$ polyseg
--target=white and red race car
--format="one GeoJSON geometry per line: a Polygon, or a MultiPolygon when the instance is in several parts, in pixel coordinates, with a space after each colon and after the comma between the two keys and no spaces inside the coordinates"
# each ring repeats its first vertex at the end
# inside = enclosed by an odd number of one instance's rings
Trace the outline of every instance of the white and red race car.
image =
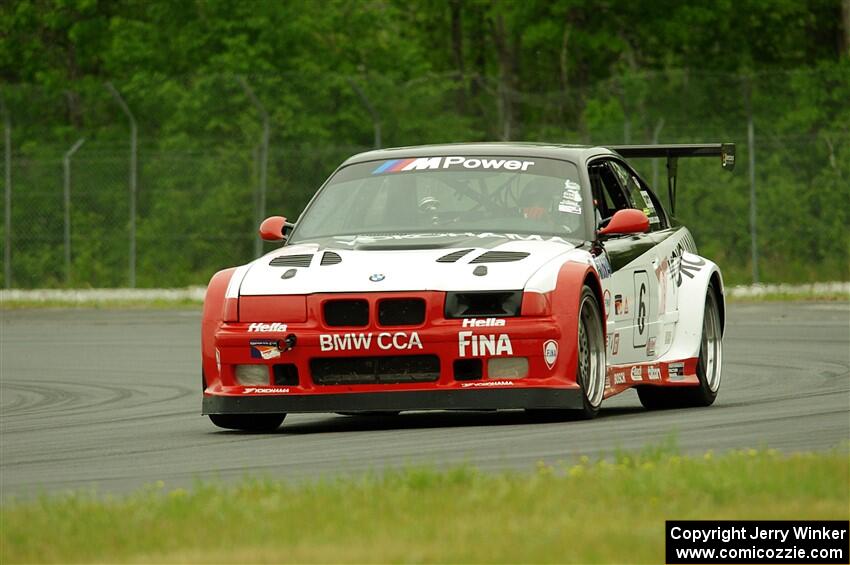
{"type": "Polygon", "coordinates": [[[715,155],[726,170],[734,167],[734,144],[593,147],[508,143],[484,143],[413,147],[373,151],[350,157],[328,178],[294,225],[277,216],[264,220],[260,237],[285,244],[248,264],[215,273],[206,293],[202,326],[203,411],[217,427],[247,430],[275,430],[289,412],[388,413],[415,410],[527,409],[552,414],[596,415],[604,399],[634,386],[646,408],[705,406],[713,403],[720,383],[725,306],[722,277],[716,264],[698,255],[690,232],[674,220],[624,157],[666,157],[670,202],[674,202],[678,158],[715,155]]]}

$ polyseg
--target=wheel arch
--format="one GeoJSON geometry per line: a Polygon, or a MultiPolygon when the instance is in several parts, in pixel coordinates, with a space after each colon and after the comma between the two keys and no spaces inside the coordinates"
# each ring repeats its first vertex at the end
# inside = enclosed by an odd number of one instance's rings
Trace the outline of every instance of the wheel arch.
{"type": "Polygon", "coordinates": [[[709,288],[712,288],[719,306],[719,310],[721,329],[721,336],[725,333],[726,311],[725,295],[722,278],[719,269],[712,272],[709,282],[709,288]]]}
{"type": "Polygon", "coordinates": [[[202,376],[202,382],[207,388],[220,380],[219,367],[216,359],[215,334],[220,327],[224,318],[224,306],[226,291],[237,268],[229,268],[215,273],[208,284],[204,300],[201,330],[202,376]]]}
{"type": "Polygon", "coordinates": [[[565,375],[568,382],[574,383],[577,364],[576,346],[578,337],[578,312],[583,287],[587,285],[591,290],[598,303],[603,322],[602,324],[603,340],[605,339],[607,329],[604,320],[604,303],[601,283],[597,274],[593,267],[586,262],[568,261],[561,266],[557,279],[557,283],[552,296],[552,314],[561,328],[560,349],[564,354],[558,357],[559,373],[565,375]]]}
{"type": "Polygon", "coordinates": [[[701,342],[705,302],[705,298],[708,292],[714,292],[719,306],[721,322],[721,336],[725,325],[725,303],[722,274],[716,264],[700,256],[686,252],[683,256],[689,266],[680,272],[681,283],[678,299],[679,316],[673,345],[663,357],[670,359],[688,359],[698,356],[701,342]]]}

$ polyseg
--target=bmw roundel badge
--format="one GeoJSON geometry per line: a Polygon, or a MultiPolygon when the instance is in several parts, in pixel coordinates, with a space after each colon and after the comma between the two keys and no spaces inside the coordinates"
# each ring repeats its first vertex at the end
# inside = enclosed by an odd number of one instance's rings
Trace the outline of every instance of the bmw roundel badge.
{"type": "Polygon", "coordinates": [[[370,281],[375,282],[379,282],[385,279],[385,275],[378,273],[374,273],[376,274],[372,274],[369,278],[370,281]]]}

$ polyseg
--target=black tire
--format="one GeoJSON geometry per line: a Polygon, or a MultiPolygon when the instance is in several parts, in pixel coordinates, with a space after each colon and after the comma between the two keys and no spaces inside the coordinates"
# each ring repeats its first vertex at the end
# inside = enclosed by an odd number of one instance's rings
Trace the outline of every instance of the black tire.
{"type": "Polygon", "coordinates": [[[709,288],[705,299],[703,326],[700,351],[696,370],[700,385],[691,387],[672,387],[644,386],[636,387],[641,404],[646,408],[652,410],[711,406],[715,401],[720,383],[722,356],[722,333],[720,322],[719,302],[717,292],[713,284],[709,288]]]}
{"type": "Polygon", "coordinates": [[[212,423],[218,427],[226,429],[254,432],[266,432],[276,430],[282,423],[285,418],[286,414],[210,414],[209,417],[212,423]]]}
{"type": "Polygon", "coordinates": [[[528,410],[533,417],[546,421],[552,421],[568,419],[593,419],[598,413],[604,392],[606,370],[607,370],[606,351],[601,310],[595,294],[586,284],[582,290],[578,308],[577,356],[576,379],[582,392],[582,408],[577,410],[528,410]]]}

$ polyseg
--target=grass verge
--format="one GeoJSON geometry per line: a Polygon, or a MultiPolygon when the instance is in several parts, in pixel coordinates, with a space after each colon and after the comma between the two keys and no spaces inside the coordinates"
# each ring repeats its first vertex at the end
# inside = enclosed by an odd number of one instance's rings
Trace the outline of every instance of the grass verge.
{"type": "Polygon", "coordinates": [[[353,478],[296,483],[264,479],[246,479],[234,486],[202,481],[189,490],[168,490],[160,483],[123,498],[81,493],[6,504],[0,511],[0,562],[576,562],[585,563],[664,562],[664,519],[848,519],[849,470],[847,453],[781,455],[774,451],[743,450],[719,456],[683,457],[661,448],[594,462],[584,458],[577,464],[563,467],[540,464],[534,472],[483,473],[467,466],[447,470],[409,469],[353,478]]]}

